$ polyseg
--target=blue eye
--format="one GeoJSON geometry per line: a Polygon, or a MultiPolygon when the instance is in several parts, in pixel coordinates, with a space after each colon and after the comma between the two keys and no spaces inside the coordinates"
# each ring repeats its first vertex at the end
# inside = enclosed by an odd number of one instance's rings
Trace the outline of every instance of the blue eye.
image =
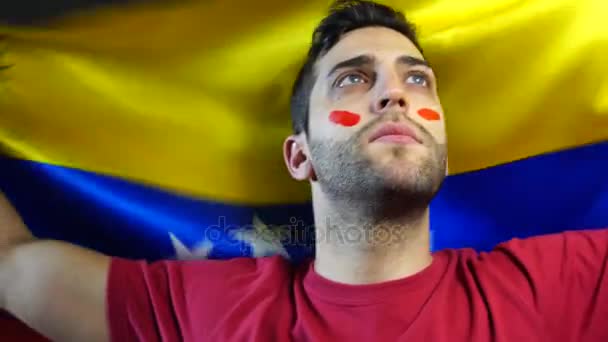
{"type": "Polygon", "coordinates": [[[337,87],[341,88],[347,86],[364,83],[368,81],[361,75],[356,73],[352,74],[348,74],[340,79],[337,83],[337,87]]]}
{"type": "Polygon", "coordinates": [[[406,83],[412,83],[418,85],[424,86],[424,87],[428,86],[429,82],[428,83],[428,78],[426,75],[418,74],[414,74],[407,77],[406,83]]]}

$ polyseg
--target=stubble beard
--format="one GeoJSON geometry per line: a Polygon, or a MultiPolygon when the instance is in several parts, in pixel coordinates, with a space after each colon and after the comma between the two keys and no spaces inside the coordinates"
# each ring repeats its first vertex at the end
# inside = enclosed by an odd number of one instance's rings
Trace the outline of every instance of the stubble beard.
{"type": "Polygon", "coordinates": [[[310,145],[315,173],[321,189],[337,210],[346,210],[359,213],[357,221],[363,224],[377,224],[400,220],[405,216],[417,216],[426,210],[440,188],[446,176],[446,144],[437,144],[424,128],[417,125],[419,129],[425,133],[425,143],[429,151],[416,161],[407,157],[411,151],[408,146],[396,145],[390,150],[393,165],[379,167],[362,149],[361,136],[373,126],[370,124],[346,141],[324,140],[311,140],[310,145]]]}

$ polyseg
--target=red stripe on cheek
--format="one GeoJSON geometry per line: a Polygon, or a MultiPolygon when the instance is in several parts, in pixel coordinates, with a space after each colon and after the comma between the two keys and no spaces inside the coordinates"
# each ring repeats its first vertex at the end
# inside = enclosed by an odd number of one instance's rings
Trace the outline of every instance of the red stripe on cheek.
{"type": "Polygon", "coordinates": [[[418,114],[423,118],[427,120],[432,121],[440,120],[441,118],[440,114],[437,112],[433,110],[425,108],[418,110],[418,114]]]}
{"type": "Polygon", "coordinates": [[[334,123],[345,126],[350,127],[355,125],[359,123],[361,116],[358,114],[346,111],[332,111],[329,116],[329,120],[334,123]]]}

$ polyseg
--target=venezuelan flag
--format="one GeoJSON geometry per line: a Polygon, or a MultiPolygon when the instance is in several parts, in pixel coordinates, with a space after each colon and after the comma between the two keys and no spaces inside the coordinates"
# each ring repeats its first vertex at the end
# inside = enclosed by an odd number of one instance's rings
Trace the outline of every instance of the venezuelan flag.
{"type": "MultiPolygon", "coordinates": [[[[38,237],[63,239],[113,255],[134,258],[225,258],[282,254],[296,262],[313,253],[310,244],[312,216],[307,186],[290,180],[281,161],[281,140],[290,132],[288,105],[290,85],[306,51],[312,30],[327,9],[328,1],[140,1],[123,5],[102,6],[58,16],[41,26],[0,26],[0,149],[0,188],[8,195],[38,237]]],[[[450,175],[431,209],[432,248],[472,247],[483,251],[506,239],[574,229],[608,227],[608,83],[608,26],[602,24],[608,5],[604,0],[418,0],[385,1],[403,10],[418,24],[424,50],[439,76],[440,96],[448,117],[450,175]]],[[[26,337],[0,313],[0,325],[17,339],[26,337]]]]}
{"type": "MultiPolygon", "coordinates": [[[[236,0],[152,2],[97,7],[93,12],[83,10],[55,18],[43,26],[1,26],[0,93],[0,143],[5,154],[0,163],[0,184],[37,236],[71,241],[106,253],[133,258],[224,258],[281,254],[296,261],[311,254],[310,233],[295,241],[293,227],[309,233],[312,215],[307,187],[288,178],[281,158],[281,142],[290,131],[288,104],[291,83],[306,51],[313,28],[326,11],[328,1],[287,2],[275,0],[260,2],[236,0]]],[[[572,229],[608,226],[608,67],[603,58],[608,54],[608,27],[601,24],[608,5],[602,0],[396,1],[385,2],[405,11],[419,27],[422,44],[439,77],[440,96],[447,113],[451,175],[432,207],[433,248],[464,247],[487,249],[506,239],[572,229]]]]}

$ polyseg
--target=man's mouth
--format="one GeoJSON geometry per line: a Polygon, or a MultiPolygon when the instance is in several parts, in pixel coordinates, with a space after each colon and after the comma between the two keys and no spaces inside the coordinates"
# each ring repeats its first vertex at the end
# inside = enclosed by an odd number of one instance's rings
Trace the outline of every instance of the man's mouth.
{"type": "Polygon", "coordinates": [[[382,125],[375,131],[371,135],[369,141],[370,143],[375,142],[389,143],[402,144],[420,144],[422,143],[412,128],[403,123],[388,122],[382,125]]]}

